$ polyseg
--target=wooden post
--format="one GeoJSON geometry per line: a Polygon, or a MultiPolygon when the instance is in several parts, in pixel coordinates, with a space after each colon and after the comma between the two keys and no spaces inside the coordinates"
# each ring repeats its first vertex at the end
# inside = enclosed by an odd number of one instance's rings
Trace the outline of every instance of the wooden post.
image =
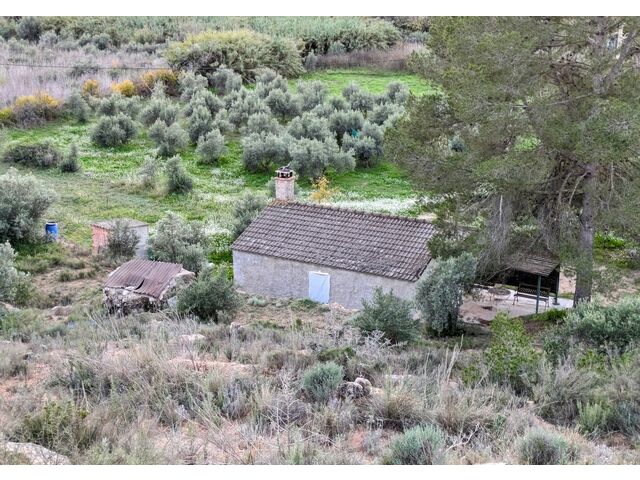
{"type": "Polygon", "coordinates": [[[539,304],[541,289],[541,275],[538,275],[537,280],[536,299],[536,309],[535,313],[538,314],[539,308],[539,304]]]}
{"type": "Polygon", "coordinates": [[[555,296],[554,305],[558,305],[559,304],[558,300],[560,283],[560,271],[558,271],[558,276],[556,284],[556,289],[555,296]]]}

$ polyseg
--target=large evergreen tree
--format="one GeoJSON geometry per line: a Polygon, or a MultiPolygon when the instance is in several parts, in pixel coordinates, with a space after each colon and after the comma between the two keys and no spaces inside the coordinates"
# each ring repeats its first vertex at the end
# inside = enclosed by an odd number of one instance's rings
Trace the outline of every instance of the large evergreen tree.
{"type": "Polygon", "coordinates": [[[565,261],[576,267],[575,302],[591,298],[594,236],[597,229],[611,229],[637,236],[640,217],[640,69],[639,18],[600,17],[485,17],[481,18],[433,18],[427,52],[416,65],[427,76],[442,84],[441,94],[411,99],[406,117],[387,136],[387,154],[411,170],[413,176],[425,189],[444,195],[450,216],[479,228],[485,263],[503,261],[508,253],[523,249],[526,241],[562,253],[565,261]]]}

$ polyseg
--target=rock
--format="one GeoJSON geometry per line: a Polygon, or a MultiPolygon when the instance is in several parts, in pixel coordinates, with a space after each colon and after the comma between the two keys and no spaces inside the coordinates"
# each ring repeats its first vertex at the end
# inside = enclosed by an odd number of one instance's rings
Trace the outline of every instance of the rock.
{"type": "Polygon", "coordinates": [[[0,309],[3,309],[7,311],[7,312],[11,312],[18,311],[19,309],[10,304],[2,302],[0,302],[0,309]]]}
{"type": "Polygon", "coordinates": [[[54,306],[51,310],[51,314],[54,316],[61,317],[66,317],[70,315],[72,309],[72,305],[61,306],[63,305],[56,305],[58,306],[54,306]]]}
{"type": "Polygon", "coordinates": [[[367,379],[362,377],[357,377],[354,382],[362,386],[363,390],[364,396],[369,396],[371,393],[372,386],[371,382],[367,379]]]}
{"type": "Polygon", "coordinates": [[[57,453],[39,445],[31,443],[1,442],[0,445],[0,450],[19,455],[27,458],[32,465],[66,465],[70,464],[68,457],[57,453]]]}
{"type": "Polygon", "coordinates": [[[338,390],[338,395],[343,398],[349,398],[353,399],[365,397],[370,395],[372,386],[370,381],[362,377],[358,377],[354,382],[343,382],[340,386],[338,390]]]}

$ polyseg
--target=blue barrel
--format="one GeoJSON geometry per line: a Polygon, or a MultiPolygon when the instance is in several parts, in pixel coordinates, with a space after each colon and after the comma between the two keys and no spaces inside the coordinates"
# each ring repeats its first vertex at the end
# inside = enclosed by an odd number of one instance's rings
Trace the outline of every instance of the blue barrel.
{"type": "Polygon", "coordinates": [[[45,231],[47,238],[48,238],[54,241],[57,241],[59,236],[58,224],[55,222],[47,222],[45,226],[45,231]]]}

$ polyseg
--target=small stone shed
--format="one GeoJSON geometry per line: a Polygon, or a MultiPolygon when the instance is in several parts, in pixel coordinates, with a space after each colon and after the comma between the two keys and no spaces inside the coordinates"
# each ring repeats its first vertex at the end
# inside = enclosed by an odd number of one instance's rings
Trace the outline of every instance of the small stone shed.
{"type": "Polygon", "coordinates": [[[155,310],[163,308],[172,304],[179,289],[191,283],[195,278],[195,274],[183,268],[181,264],[154,261],[142,259],[134,259],[120,266],[108,276],[103,289],[103,304],[108,311],[126,314],[136,311],[155,310]]]}
{"type": "Polygon", "coordinates": [[[290,201],[292,188],[288,188],[288,193],[265,208],[232,245],[234,277],[237,287],[246,293],[285,298],[308,298],[323,303],[337,303],[348,308],[361,308],[363,299],[371,300],[376,286],[407,299],[413,298],[417,282],[425,274],[433,263],[427,244],[436,232],[435,227],[428,221],[397,216],[369,213],[316,204],[309,204],[290,201]]]}
{"type": "Polygon", "coordinates": [[[137,235],[139,240],[136,249],[136,256],[140,258],[146,258],[147,248],[149,237],[149,227],[146,223],[136,220],[124,218],[97,222],[92,224],[92,243],[93,247],[92,251],[93,255],[99,254],[102,249],[106,247],[110,233],[111,233],[117,221],[121,221],[126,225],[127,229],[133,230],[137,235]]]}

